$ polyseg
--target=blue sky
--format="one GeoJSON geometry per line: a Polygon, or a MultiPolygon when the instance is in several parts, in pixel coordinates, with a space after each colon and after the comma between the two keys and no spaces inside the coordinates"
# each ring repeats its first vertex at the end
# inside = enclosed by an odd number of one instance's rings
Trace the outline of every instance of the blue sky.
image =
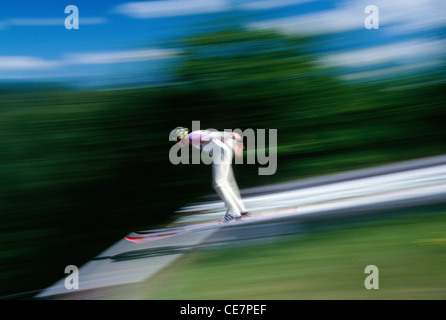
{"type": "Polygon", "coordinates": [[[342,68],[342,79],[350,80],[382,77],[397,72],[418,71],[436,67],[444,62],[446,17],[446,0],[343,0],[339,1],[325,0],[173,0],[139,1],[111,0],[103,1],[81,0],[20,0],[0,3],[0,81],[17,80],[34,81],[66,81],[87,83],[98,86],[122,83],[130,85],[148,80],[156,81],[158,73],[182,50],[171,46],[169,40],[202,31],[211,22],[232,12],[247,13],[238,22],[250,29],[273,28],[285,34],[310,34],[322,37],[319,47],[325,54],[316,62],[322,66],[342,68]],[[371,3],[379,9],[379,30],[367,30],[364,26],[364,8],[371,3]],[[67,30],[63,24],[67,15],[64,11],[67,5],[76,5],[79,10],[79,30],[67,30]]]}

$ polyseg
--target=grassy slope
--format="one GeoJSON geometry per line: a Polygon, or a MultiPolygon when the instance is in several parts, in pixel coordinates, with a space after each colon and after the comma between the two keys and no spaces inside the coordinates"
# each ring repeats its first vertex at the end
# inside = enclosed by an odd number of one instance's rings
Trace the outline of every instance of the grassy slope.
{"type": "Polygon", "coordinates": [[[381,219],[376,221],[355,223],[343,225],[339,228],[327,228],[303,236],[250,245],[199,252],[186,256],[147,282],[146,291],[146,298],[151,299],[343,299],[446,299],[446,278],[443,273],[446,262],[446,211],[440,212],[381,219]],[[363,271],[367,265],[376,265],[379,269],[379,290],[365,290],[364,281],[367,276],[363,271]]]}

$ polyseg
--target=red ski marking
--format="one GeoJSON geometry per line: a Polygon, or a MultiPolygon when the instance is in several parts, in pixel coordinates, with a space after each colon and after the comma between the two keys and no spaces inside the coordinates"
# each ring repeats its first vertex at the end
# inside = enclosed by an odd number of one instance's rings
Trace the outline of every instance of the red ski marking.
{"type": "Polygon", "coordinates": [[[161,238],[177,235],[178,234],[182,232],[176,232],[174,233],[170,233],[154,235],[144,236],[125,236],[125,239],[137,243],[142,243],[147,242],[161,238]]]}

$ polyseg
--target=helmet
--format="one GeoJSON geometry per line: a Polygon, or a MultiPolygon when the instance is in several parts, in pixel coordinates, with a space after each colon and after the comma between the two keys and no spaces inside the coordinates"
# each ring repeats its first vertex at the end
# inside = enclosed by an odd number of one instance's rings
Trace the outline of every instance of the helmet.
{"type": "Polygon", "coordinates": [[[180,141],[188,132],[189,134],[189,129],[187,128],[181,127],[177,127],[173,130],[172,130],[169,136],[169,141],[180,141]]]}

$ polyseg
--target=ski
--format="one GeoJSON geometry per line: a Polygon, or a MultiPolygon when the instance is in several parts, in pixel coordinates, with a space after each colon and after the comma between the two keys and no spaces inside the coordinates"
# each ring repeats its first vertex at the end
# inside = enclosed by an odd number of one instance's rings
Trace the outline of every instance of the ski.
{"type": "Polygon", "coordinates": [[[125,239],[138,244],[166,238],[186,233],[203,230],[207,229],[220,227],[222,225],[219,223],[212,222],[210,223],[204,223],[181,227],[177,227],[161,229],[145,231],[140,231],[134,232],[126,236],[125,235],[125,239]]]}
{"type": "Polygon", "coordinates": [[[247,223],[256,222],[271,219],[278,216],[294,214],[297,212],[297,206],[294,207],[277,209],[256,213],[246,218],[243,218],[239,220],[234,220],[227,222],[218,221],[206,222],[184,226],[142,231],[133,232],[125,236],[125,239],[137,244],[146,243],[151,241],[163,239],[187,233],[222,227],[239,225],[247,223]]]}

